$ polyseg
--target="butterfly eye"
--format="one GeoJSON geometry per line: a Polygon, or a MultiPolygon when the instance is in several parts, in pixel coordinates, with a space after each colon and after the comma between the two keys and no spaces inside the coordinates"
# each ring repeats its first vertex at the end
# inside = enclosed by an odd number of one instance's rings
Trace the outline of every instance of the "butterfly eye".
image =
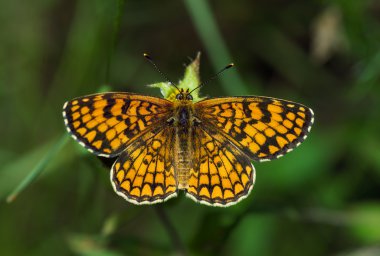
{"type": "Polygon", "coordinates": [[[193,100],[193,98],[191,94],[189,94],[186,96],[187,100],[193,100]]]}
{"type": "Polygon", "coordinates": [[[184,97],[182,93],[180,93],[176,95],[176,99],[179,100],[183,100],[183,96],[184,97]]]}

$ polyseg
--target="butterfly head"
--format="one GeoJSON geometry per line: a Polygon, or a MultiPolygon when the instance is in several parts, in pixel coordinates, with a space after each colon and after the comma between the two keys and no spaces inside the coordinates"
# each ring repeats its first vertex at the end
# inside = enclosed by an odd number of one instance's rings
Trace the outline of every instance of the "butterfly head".
{"type": "Polygon", "coordinates": [[[190,92],[189,89],[184,90],[183,88],[180,88],[177,94],[176,95],[176,100],[179,101],[192,101],[193,99],[193,97],[190,92]]]}

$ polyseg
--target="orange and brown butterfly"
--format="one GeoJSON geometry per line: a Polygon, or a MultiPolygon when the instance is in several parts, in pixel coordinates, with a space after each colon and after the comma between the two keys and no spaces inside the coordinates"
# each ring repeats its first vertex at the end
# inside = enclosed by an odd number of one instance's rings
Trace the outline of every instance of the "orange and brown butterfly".
{"type": "Polygon", "coordinates": [[[159,87],[165,98],[154,97],[122,92],[101,93],[77,98],[65,103],[63,109],[64,120],[68,131],[76,141],[91,152],[102,157],[118,157],[110,170],[110,179],[116,193],[134,204],[152,204],[162,202],[174,197],[182,190],[193,200],[203,204],[215,206],[227,206],[235,204],[248,196],[255,182],[255,169],[250,161],[267,161],[278,158],[300,145],[304,141],[310,130],[313,122],[313,113],[310,108],[295,102],[267,97],[253,96],[209,98],[200,98],[198,94],[199,76],[199,56],[187,67],[184,78],[177,86],[169,82],[154,84],[153,87],[159,87]]]}

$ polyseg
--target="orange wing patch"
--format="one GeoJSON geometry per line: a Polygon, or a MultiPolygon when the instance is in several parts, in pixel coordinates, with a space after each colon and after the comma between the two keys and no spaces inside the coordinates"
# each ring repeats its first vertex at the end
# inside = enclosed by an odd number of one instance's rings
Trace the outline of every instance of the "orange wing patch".
{"type": "Polygon", "coordinates": [[[313,113],[311,109],[297,103],[283,100],[265,97],[228,97],[222,98],[208,99],[195,104],[196,116],[206,124],[217,128],[223,135],[227,139],[253,160],[264,161],[273,159],[281,156],[290,151],[304,141],[311,128],[313,121],[313,113]]]}
{"type": "Polygon", "coordinates": [[[160,127],[148,132],[131,143],[119,157],[114,164],[111,171],[111,179],[115,192],[130,202],[137,204],[150,204],[162,202],[177,195],[177,183],[175,178],[173,162],[173,155],[172,151],[174,141],[172,128],[164,128],[160,127]]]}
{"type": "Polygon", "coordinates": [[[228,141],[222,136],[203,126],[203,127],[195,130],[194,140],[194,169],[191,170],[188,183],[187,196],[198,202],[209,205],[218,206],[228,206],[234,204],[247,197],[253,186],[255,179],[255,170],[248,157],[238,150],[228,141]]]}
{"type": "Polygon", "coordinates": [[[106,93],[102,94],[97,94],[75,99],[64,104],[63,113],[64,119],[68,131],[79,143],[90,151],[100,156],[109,157],[113,157],[118,155],[136,138],[151,129],[152,124],[157,124],[165,122],[170,115],[172,103],[164,99],[127,93],[106,93]]]}

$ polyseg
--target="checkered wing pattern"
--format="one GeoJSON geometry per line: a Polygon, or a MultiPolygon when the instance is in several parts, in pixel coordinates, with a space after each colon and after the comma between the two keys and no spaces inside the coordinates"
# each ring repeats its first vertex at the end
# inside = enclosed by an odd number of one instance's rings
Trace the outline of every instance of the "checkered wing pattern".
{"type": "Polygon", "coordinates": [[[138,138],[126,148],[114,164],[111,171],[111,181],[117,194],[125,198],[126,200],[136,204],[151,204],[161,202],[177,195],[177,182],[175,177],[173,160],[174,136],[174,128],[168,127],[162,127],[158,127],[146,133],[138,138]]]}
{"type": "Polygon", "coordinates": [[[140,136],[151,129],[153,124],[157,125],[166,122],[166,119],[171,115],[172,105],[173,103],[164,99],[127,93],[102,93],[74,99],[65,103],[63,111],[64,120],[68,131],[79,143],[90,151],[100,156],[109,157],[113,157],[118,155],[131,143],[140,136]]]}
{"type": "Polygon", "coordinates": [[[198,118],[202,121],[203,125],[212,127],[252,160],[261,161],[265,161],[277,158],[290,151],[304,141],[310,130],[313,122],[313,113],[311,109],[301,104],[279,99],[264,97],[237,97],[215,98],[204,100],[195,104],[195,111],[198,118]]]}
{"type": "Polygon", "coordinates": [[[229,141],[224,136],[217,132],[211,127],[200,125],[194,131],[194,141],[193,145],[194,155],[194,167],[190,173],[190,177],[188,182],[187,195],[194,200],[204,204],[216,206],[228,206],[236,203],[247,196],[253,187],[255,180],[255,170],[248,157],[240,151],[229,141]]]}

